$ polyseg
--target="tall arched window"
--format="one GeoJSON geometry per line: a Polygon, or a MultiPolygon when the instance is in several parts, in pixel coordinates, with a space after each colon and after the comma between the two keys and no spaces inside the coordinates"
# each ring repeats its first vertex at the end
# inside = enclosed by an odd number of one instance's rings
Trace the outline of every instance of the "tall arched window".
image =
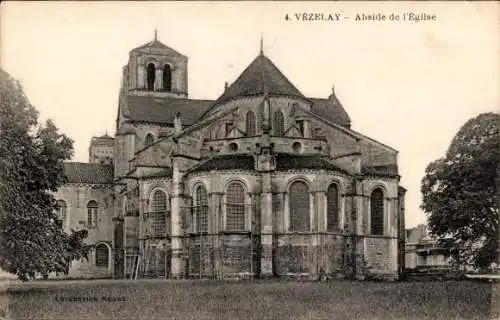
{"type": "Polygon", "coordinates": [[[109,261],[109,251],[108,246],[102,243],[98,244],[95,248],[95,265],[98,267],[108,267],[109,261]]]}
{"type": "Polygon", "coordinates": [[[150,221],[150,230],[149,234],[153,237],[163,237],[170,230],[167,230],[166,219],[168,208],[167,200],[167,196],[165,192],[158,189],[154,191],[151,204],[150,221]]]}
{"type": "Polygon", "coordinates": [[[371,234],[376,235],[383,235],[384,231],[384,196],[383,192],[380,188],[376,188],[372,193],[370,197],[371,217],[370,222],[371,220],[371,234]]]}
{"type": "Polygon", "coordinates": [[[255,136],[256,134],[256,118],[254,112],[250,111],[248,111],[246,115],[246,129],[245,131],[247,136],[255,136]]]}
{"type": "Polygon", "coordinates": [[[328,187],[327,194],[327,231],[338,231],[339,215],[339,194],[337,184],[333,183],[328,187]]]}
{"type": "Polygon", "coordinates": [[[309,192],[307,184],[301,181],[296,181],[290,186],[289,197],[290,223],[289,231],[301,231],[305,232],[310,231],[310,205],[309,192]]]}
{"type": "Polygon", "coordinates": [[[229,231],[240,231],[245,229],[245,202],[244,189],[240,182],[232,182],[228,187],[226,193],[226,229],[229,231]]]}
{"type": "Polygon", "coordinates": [[[65,220],[66,222],[67,210],[67,205],[65,201],[63,200],[57,200],[56,204],[57,206],[57,220],[60,226],[64,226],[65,220]]]}
{"type": "Polygon", "coordinates": [[[167,91],[171,91],[172,83],[172,78],[171,67],[169,64],[165,64],[163,70],[163,89],[167,91]]]}
{"type": "Polygon", "coordinates": [[[98,205],[96,201],[92,200],[88,202],[87,207],[87,225],[89,228],[93,228],[97,227],[97,221],[98,205]]]}
{"type": "Polygon", "coordinates": [[[153,134],[149,133],[145,136],[145,146],[149,146],[153,144],[154,142],[154,138],[153,134]]]}
{"type": "Polygon", "coordinates": [[[147,66],[147,90],[150,91],[154,91],[155,75],[155,66],[153,63],[149,63],[147,66]]]}
{"type": "Polygon", "coordinates": [[[207,193],[206,189],[203,185],[199,185],[195,190],[193,211],[194,225],[194,232],[207,232],[208,230],[207,215],[208,217],[208,208],[207,193]]]}
{"type": "Polygon", "coordinates": [[[284,116],[282,112],[278,110],[274,114],[274,124],[273,122],[274,134],[276,136],[282,136],[284,133],[284,116]]]}

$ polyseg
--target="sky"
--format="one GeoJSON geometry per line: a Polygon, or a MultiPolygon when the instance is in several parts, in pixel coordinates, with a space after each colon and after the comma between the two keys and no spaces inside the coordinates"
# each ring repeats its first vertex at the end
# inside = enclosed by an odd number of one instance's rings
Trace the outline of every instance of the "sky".
{"type": "Polygon", "coordinates": [[[467,120],[483,112],[499,112],[500,4],[495,2],[187,2],[1,2],[0,17],[0,67],[21,82],[28,97],[40,113],[40,120],[53,119],[60,130],[74,140],[74,161],[87,162],[91,136],[114,133],[122,66],[127,64],[129,50],[152,40],[156,28],[160,41],[189,57],[189,98],[216,99],[223,91],[225,82],[231,83],[259,53],[262,34],[264,52],[303,94],[310,97],[327,98],[334,85],[337,96],[350,116],[353,129],[397,149],[402,186],[407,189],[406,206],[406,227],[412,227],[425,221],[425,215],[419,208],[421,202],[420,183],[428,164],[444,155],[452,138],[467,120]],[[312,21],[296,19],[316,13],[341,17],[338,21],[312,21]],[[403,20],[406,14],[435,16],[434,20],[403,20]],[[385,15],[386,20],[356,20],[356,15],[385,15]],[[390,20],[391,15],[400,17],[399,21],[390,20]]]}

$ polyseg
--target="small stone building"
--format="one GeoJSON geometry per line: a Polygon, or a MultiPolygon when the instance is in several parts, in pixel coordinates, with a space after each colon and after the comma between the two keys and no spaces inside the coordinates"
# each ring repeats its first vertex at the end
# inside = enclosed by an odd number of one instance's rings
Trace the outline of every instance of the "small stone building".
{"type": "Polygon", "coordinates": [[[298,90],[262,51],[256,57],[232,84],[228,85],[215,101],[188,99],[188,58],[158,41],[156,37],[153,41],[130,51],[128,64],[124,66],[117,113],[115,137],[92,138],[88,163],[66,163],[68,182],[55,194],[60,204],[60,216],[66,229],[86,228],[90,231],[88,241],[96,245],[90,260],[73,262],[69,276],[102,277],[197,277],[204,278],[299,277],[313,279],[321,276],[363,278],[370,274],[395,280],[404,264],[404,189],[399,186],[397,151],[352,129],[350,118],[333,91],[327,98],[308,97],[298,90]]]}

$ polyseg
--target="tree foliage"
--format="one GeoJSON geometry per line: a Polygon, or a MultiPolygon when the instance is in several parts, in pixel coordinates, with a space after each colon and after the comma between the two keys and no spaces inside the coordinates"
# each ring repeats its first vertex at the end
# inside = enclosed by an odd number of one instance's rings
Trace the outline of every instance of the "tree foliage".
{"type": "Polygon", "coordinates": [[[0,268],[17,276],[24,281],[39,275],[47,276],[50,272],[67,273],[69,264],[74,259],[87,258],[89,247],[84,244],[84,239],[87,235],[87,230],[65,232],[57,222],[56,211],[56,202],[52,194],[65,180],[63,169],[63,160],[71,158],[73,152],[71,139],[60,133],[53,122],[49,119],[44,126],[38,123],[38,112],[29,102],[22,89],[21,85],[0,68],[0,268]]]}
{"type": "Polygon", "coordinates": [[[500,115],[495,113],[484,113],[467,121],[453,138],[445,157],[432,162],[428,165],[421,186],[423,197],[422,209],[427,213],[430,231],[439,237],[453,249],[454,258],[462,264],[471,264],[478,268],[484,268],[495,262],[498,237],[498,196],[497,192],[500,152],[500,115]]]}

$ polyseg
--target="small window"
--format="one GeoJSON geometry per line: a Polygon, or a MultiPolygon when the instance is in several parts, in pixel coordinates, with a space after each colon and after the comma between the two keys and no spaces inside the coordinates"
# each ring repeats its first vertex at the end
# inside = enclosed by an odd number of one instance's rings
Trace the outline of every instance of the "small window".
{"type": "Polygon", "coordinates": [[[145,146],[149,146],[153,144],[154,142],[154,136],[150,133],[148,133],[145,138],[145,146]]]}
{"type": "Polygon", "coordinates": [[[289,197],[289,208],[290,212],[289,215],[290,221],[289,230],[292,231],[306,232],[310,231],[310,204],[309,191],[308,187],[304,182],[300,181],[296,181],[290,186],[289,197]]]}
{"type": "Polygon", "coordinates": [[[275,136],[283,136],[284,132],[284,116],[282,112],[280,111],[276,111],[274,114],[274,132],[275,136]]]}
{"type": "Polygon", "coordinates": [[[166,220],[167,220],[168,212],[169,208],[167,200],[167,194],[161,190],[157,189],[153,193],[151,205],[151,212],[149,213],[150,223],[150,227],[149,234],[154,237],[162,237],[169,233],[166,220]]]}
{"type": "Polygon", "coordinates": [[[65,201],[63,200],[57,200],[57,222],[58,222],[60,226],[64,226],[65,220],[66,222],[67,210],[67,205],[65,201]]]}
{"type": "Polygon", "coordinates": [[[304,120],[297,120],[296,122],[300,133],[303,137],[305,136],[304,125],[304,120]]]}
{"type": "Polygon", "coordinates": [[[165,64],[163,70],[163,89],[167,91],[171,91],[172,87],[172,81],[171,67],[169,64],[165,64]]]}
{"type": "Polygon", "coordinates": [[[93,200],[89,202],[87,206],[87,215],[88,213],[87,221],[87,225],[89,228],[93,228],[97,227],[97,221],[98,205],[96,201],[93,200]]]}
{"type": "Polygon", "coordinates": [[[248,111],[246,117],[246,131],[245,129],[246,136],[255,136],[256,134],[256,118],[254,112],[250,111],[248,111]]]}
{"type": "Polygon", "coordinates": [[[293,151],[297,153],[301,152],[302,146],[300,142],[294,142],[292,146],[293,151]]]}
{"type": "Polygon", "coordinates": [[[337,184],[333,183],[328,187],[327,194],[327,231],[337,231],[339,222],[339,194],[337,184]]]}
{"type": "Polygon", "coordinates": [[[245,200],[244,189],[242,185],[237,182],[232,182],[228,187],[226,193],[226,226],[228,231],[241,231],[245,229],[245,200]]]}
{"type": "Polygon", "coordinates": [[[208,209],[207,192],[205,186],[199,185],[195,190],[194,202],[193,211],[194,232],[208,232],[208,209]]]}
{"type": "Polygon", "coordinates": [[[233,142],[234,143],[230,143],[228,147],[231,152],[236,152],[238,150],[238,146],[237,144],[233,142]]]}
{"type": "Polygon", "coordinates": [[[376,235],[383,235],[384,229],[384,197],[383,192],[379,187],[372,192],[370,199],[371,215],[371,234],[376,235]]]}
{"type": "Polygon", "coordinates": [[[230,132],[233,127],[233,122],[226,122],[225,125],[225,135],[228,136],[230,132]]]}
{"type": "Polygon", "coordinates": [[[149,63],[147,66],[147,90],[150,91],[154,91],[155,75],[155,66],[153,63],[149,63]]]}
{"type": "Polygon", "coordinates": [[[95,265],[98,267],[108,267],[109,261],[109,250],[107,246],[107,245],[101,243],[96,246],[95,253],[95,265]]]}

